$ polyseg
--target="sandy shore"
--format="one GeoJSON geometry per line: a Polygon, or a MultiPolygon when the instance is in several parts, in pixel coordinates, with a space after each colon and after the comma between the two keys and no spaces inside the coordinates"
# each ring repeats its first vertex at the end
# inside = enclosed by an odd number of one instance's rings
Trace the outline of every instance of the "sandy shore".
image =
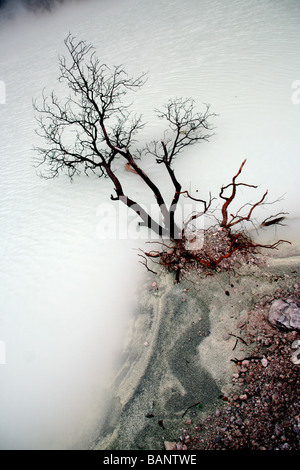
{"type": "Polygon", "coordinates": [[[272,297],[279,288],[287,290],[299,282],[300,256],[267,257],[267,265],[263,267],[244,265],[235,271],[218,273],[213,276],[196,277],[192,276],[175,286],[171,275],[163,274],[149,278],[139,294],[139,305],[130,327],[119,370],[112,388],[112,397],[102,432],[94,448],[98,450],[163,450],[165,441],[176,441],[191,412],[195,420],[202,419],[213,410],[220,396],[230,392],[235,365],[232,359],[247,356],[247,345],[236,339],[240,334],[240,328],[252,308],[265,296],[272,297]]]}

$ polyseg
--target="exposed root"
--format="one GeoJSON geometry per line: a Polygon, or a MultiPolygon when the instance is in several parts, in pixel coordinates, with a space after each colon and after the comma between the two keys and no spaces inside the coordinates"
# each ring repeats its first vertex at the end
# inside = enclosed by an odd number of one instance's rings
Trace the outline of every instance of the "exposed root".
{"type": "MultiPolygon", "coordinates": [[[[181,276],[195,269],[200,273],[211,275],[215,271],[232,269],[238,265],[257,263],[260,258],[259,248],[276,249],[283,243],[290,243],[289,241],[280,239],[272,244],[264,244],[256,243],[242,230],[233,233],[231,228],[251,221],[254,209],[266,203],[267,190],[257,202],[252,204],[248,203],[243,205],[235,214],[229,213],[229,206],[235,198],[238,186],[245,186],[252,189],[258,186],[235,181],[241,173],[246,161],[244,160],[236,174],[232,177],[232,182],[222,187],[218,196],[224,201],[221,207],[221,219],[215,226],[205,230],[191,230],[190,225],[195,219],[208,213],[213,199],[210,194],[208,202],[191,196],[188,191],[181,191],[180,194],[184,194],[189,198],[203,203],[205,209],[200,213],[193,213],[183,225],[180,239],[171,241],[169,245],[157,241],[161,249],[144,252],[143,263],[149,271],[155,272],[148,267],[147,258],[153,260],[170,271],[175,272],[175,281],[179,282],[181,276]],[[250,207],[245,215],[240,214],[246,206],[250,207]],[[225,191],[231,189],[230,195],[225,196],[225,191]]],[[[277,224],[282,225],[285,213],[281,212],[266,218],[258,227],[266,227],[277,224]]]]}
{"type": "Polygon", "coordinates": [[[196,234],[192,240],[184,239],[178,240],[168,244],[156,242],[161,245],[161,249],[144,252],[144,264],[148,270],[154,272],[148,266],[146,260],[148,258],[170,271],[175,272],[175,281],[179,283],[181,276],[186,274],[195,269],[200,273],[206,275],[211,275],[216,271],[232,269],[238,265],[249,264],[257,264],[261,263],[261,257],[259,248],[276,249],[284,242],[291,243],[285,240],[279,240],[272,244],[267,245],[255,243],[243,233],[232,234],[228,229],[213,229],[211,228],[196,234]]]}

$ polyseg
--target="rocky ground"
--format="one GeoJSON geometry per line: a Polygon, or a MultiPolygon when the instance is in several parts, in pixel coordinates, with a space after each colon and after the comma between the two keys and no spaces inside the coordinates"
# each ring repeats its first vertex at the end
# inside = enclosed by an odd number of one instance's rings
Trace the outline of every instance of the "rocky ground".
{"type": "Polygon", "coordinates": [[[94,448],[100,450],[173,450],[177,451],[261,449],[300,450],[300,412],[299,389],[300,353],[300,257],[268,258],[264,265],[256,256],[257,263],[240,257],[240,265],[236,270],[220,272],[213,276],[197,272],[183,278],[180,284],[174,284],[174,278],[168,275],[150,276],[144,286],[144,295],[139,294],[140,304],[128,335],[128,341],[114,385],[114,393],[103,430],[94,448]]]}
{"type": "MultiPolygon", "coordinates": [[[[300,404],[299,400],[300,344],[300,335],[298,329],[279,328],[271,324],[268,318],[273,299],[266,297],[249,314],[248,320],[240,325],[241,336],[236,337],[236,341],[242,341],[247,347],[247,357],[238,357],[233,360],[236,368],[232,377],[232,388],[228,396],[220,396],[220,403],[214,412],[201,421],[196,422],[192,419],[188,419],[176,445],[176,449],[201,450],[236,450],[240,449],[257,450],[300,450],[300,404]]],[[[283,292],[278,292],[278,298],[299,304],[299,288],[296,283],[294,292],[288,293],[282,298],[283,292]]]]}

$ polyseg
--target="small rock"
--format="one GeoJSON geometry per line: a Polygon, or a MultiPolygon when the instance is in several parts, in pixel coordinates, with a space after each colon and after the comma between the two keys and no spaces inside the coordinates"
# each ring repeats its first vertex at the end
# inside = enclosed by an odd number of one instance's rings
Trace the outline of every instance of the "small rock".
{"type": "Polygon", "coordinates": [[[261,363],[263,367],[267,367],[268,365],[268,360],[266,358],[262,358],[264,359],[261,359],[261,363]]]}
{"type": "Polygon", "coordinates": [[[146,341],[145,343],[144,341],[144,345],[145,347],[149,345],[150,344],[146,341]]]}
{"type": "Polygon", "coordinates": [[[284,313],[289,323],[289,328],[292,329],[296,329],[300,330],[300,308],[294,303],[287,308],[284,313]]]}
{"type": "Polygon", "coordinates": [[[292,355],[291,359],[293,363],[293,364],[298,365],[300,364],[300,348],[296,350],[292,355]]]}
{"type": "Polygon", "coordinates": [[[249,398],[248,397],[247,394],[243,394],[239,396],[240,400],[245,401],[249,398]]]}
{"type": "Polygon", "coordinates": [[[177,450],[177,447],[176,442],[172,442],[166,441],[164,443],[165,450],[177,450]]]}
{"type": "Polygon", "coordinates": [[[224,335],[223,333],[223,338],[225,341],[229,340],[230,336],[230,334],[229,333],[225,333],[224,335]]]}
{"type": "Polygon", "coordinates": [[[296,303],[290,301],[290,302],[283,301],[282,299],[277,299],[272,302],[269,312],[268,319],[270,323],[274,326],[281,328],[288,329],[288,330],[295,329],[300,330],[300,309],[296,303]]]}
{"type": "Polygon", "coordinates": [[[243,422],[241,418],[239,417],[237,417],[235,421],[235,424],[238,426],[242,426],[243,424],[243,422]]]}
{"type": "Polygon", "coordinates": [[[282,430],[278,423],[275,423],[275,427],[274,432],[275,430],[275,434],[278,438],[282,433],[282,430]]]}
{"type": "Polygon", "coordinates": [[[278,319],[281,318],[283,309],[288,307],[287,303],[281,299],[277,299],[272,302],[272,303],[269,310],[268,320],[273,326],[277,326],[278,319]]]}
{"type": "Polygon", "coordinates": [[[298,349],[296,348],[300,347],[300,340],[295,340],[294,342],[293,340],[292,346],[291,344],[292,349],[298,349]]]}
{"type": "Polygon", "coordinates": [[[272,402],[277,405],[279,404],[279,398],[277,393],[274,393],[272,396],[272,402]]]}

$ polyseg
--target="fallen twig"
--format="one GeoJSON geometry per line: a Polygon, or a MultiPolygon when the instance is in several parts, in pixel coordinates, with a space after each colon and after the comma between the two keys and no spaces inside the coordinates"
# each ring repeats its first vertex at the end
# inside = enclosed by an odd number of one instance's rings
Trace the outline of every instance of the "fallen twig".
{"type": "Polygon", "coordinates": [[[182,417],[184,417],[188,410],[196,406],[201,405],[201,402],[198,402],[190,406],[186,409],[182,415],[182,417]]]}
{"type": "Polygon", "coordinates": [[[243,342],[247,347],[247,344],[245,340],[239,336],[238,336],[234,334],[228,333],[230,334],[228,335],[236,338],[243,342]]]}
{"type": "Polygon", "coordinates": [[[232,359],[229,360],[237,364],[241,363],[246,360],[260,360],[264,358],[260,356],[248,356],[250,357],[246,357],[242,359],[236,359],[238,358],[232,359]]]}

